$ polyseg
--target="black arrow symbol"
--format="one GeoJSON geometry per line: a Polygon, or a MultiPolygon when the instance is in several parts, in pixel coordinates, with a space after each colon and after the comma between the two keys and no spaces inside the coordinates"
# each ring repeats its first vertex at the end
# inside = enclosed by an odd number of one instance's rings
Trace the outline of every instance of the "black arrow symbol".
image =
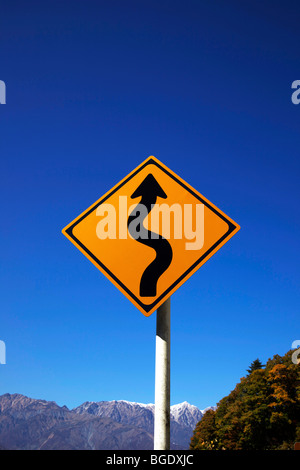
{"type": "Polygon", "coordinates": [[[130,197],[133,199],[141,196],[141,200],[129,216],[127,224],[130,235],[136,240],[141,243],[152,248],[156,251],[156,257],[152,263],[147,267],[142,275],[140,283],[140,297],[151,297],[156,296],[157,284],[158,280],[170,265],[173,255],[172,249],[170,244],[163,236],[147,230],[143,225],[143,221],[150,212],[155,204],[158,196],[166,200],[167,196],[152,174],[148,174],[147,176],[130,197]],[[138,224],[132,224],[133,221],[137,222],[142,214],[142,219],[138,224]]]}

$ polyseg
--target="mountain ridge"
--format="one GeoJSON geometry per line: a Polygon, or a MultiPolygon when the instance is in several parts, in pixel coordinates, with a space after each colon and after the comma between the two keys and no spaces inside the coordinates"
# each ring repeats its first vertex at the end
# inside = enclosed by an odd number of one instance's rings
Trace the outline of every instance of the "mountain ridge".
{"type": "MultiPolygon", "coordinates": [[[[58,406],[57,402],[31,398],[24,395],[8,393],[0,396],[0,447],[7,449],[46,449],[50,450],[63,449],[78,450],[82,449],[103,450],[153,450],[154,404],[147,404],[118,400],[94,402],[85,402],[71,410],[66,405],[58,406]]],[[[171,449],[188,449],[193,430],[204,414],[195,406],[184,402],[179,404],[171,406],[171,449]]]]}

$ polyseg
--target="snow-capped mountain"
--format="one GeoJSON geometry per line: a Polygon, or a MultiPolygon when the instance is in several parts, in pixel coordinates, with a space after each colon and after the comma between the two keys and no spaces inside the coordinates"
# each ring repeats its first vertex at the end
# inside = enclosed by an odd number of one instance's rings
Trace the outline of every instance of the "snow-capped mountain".
{"type": "MultiPolygon", "coordinates": [[[[114,401],[86,402],[71,411],[65,406],[59,406],[54,402],[31,398],[18,394],[0,396],[0,448],[7,449],[12,449],[85,450],[132,450],[153,449],[154,405],[130,402],[124,400],[114,401]]],[[[196,424],[203,417],[203,412],[196,407],[186,402],[171,406],[171,449],[182,450],[188,449],[191,437],[196,424]]]]}
{"type": "Polygon", "coordinates": [[[171,406],[170,411],[173,418],[176,422],[184,426],[190,427],[190,428],[194,429],[196,425],[201,419],[204,413],[195,406],[188,403],[189,402],[183,401],[185,402],[175,405],[171,406]]]}
{"type": "MultiPolygon", "coordinates": [[[[144,430],[153,435],[154,425],[154,417],[155,405],[132,402],[124,400],[115,401],[87,402],[72,410],[79,414],[88,414],[104,418],[109,418],[119,423],[136,427],[144,430]]],[[[170,406],[171,428],[171,442],[175,448],[187,449],[194,429],[196,425],[201,419],[204,413],[195,406],[185,402],[170,406]]]]}
{"type": "Polygon", "coordinates": [[[147,430],[147,432],[153,432],[154,418],[154,405],[150,404],[147,405],[139,403],[130,402],[123,400],[115,401],[86,402],[72,410],[73,411],[79,414],[88,414],[103,418],[108,418],[118,423],[130,425],[147,430]]]}
{"type": "MultiPolygon", "coordinates": [[[[90,402],[85,402],[78,407],[72,410],[79,414],[88,413],[97,416],[115,418],[117,422],[121,417],[123,422],[131,419],[133,415],[138,415],[139,419],[147,416],[149,421],[154,422],[154,417],[155,405],[151,403],[147,404],[140,403],[123,400],[116,400],[112,401],[90,402]]],[[[194,405],[189,404],[186,400],[184,402],[171,406],[170,409],[171,420],[181,425],[194,429],[196,425],[201,419],[205,412],[214,407],[209,407],[201,410],[194,405]]]]}

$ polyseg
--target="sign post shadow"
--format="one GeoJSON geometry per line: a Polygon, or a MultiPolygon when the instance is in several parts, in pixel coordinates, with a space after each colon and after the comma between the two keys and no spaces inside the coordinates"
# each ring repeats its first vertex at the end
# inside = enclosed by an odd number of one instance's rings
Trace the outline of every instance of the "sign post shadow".
{"type": "Polygon", "coordinates": [[[154,450],[170,450],[170,300],[170,296],[157,310],[156,337],[155,381],[155,409],[154,432],[154,450]]]}

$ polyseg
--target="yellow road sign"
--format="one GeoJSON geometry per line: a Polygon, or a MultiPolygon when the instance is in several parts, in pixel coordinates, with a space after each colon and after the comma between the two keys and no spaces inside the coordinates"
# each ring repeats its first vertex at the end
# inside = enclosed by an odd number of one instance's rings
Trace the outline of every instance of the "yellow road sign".
{"type": "Polygon", "coordinates": [[[201,266],[239,230],[239,226],[212,203],[153,156],[151,156],[62,230],[63,234],[146,316],[150,315],[201,266]]]}

